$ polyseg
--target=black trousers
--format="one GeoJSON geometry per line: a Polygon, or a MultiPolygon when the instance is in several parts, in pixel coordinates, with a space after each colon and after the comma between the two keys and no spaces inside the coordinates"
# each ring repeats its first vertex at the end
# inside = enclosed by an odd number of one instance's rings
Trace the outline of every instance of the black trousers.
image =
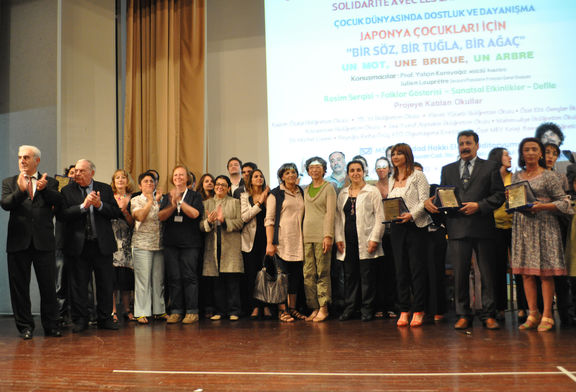
{"type": "Polygon", "coordinates": [[[346,257],[345,262],[339,261],[342,265],[344,273],[344,299],[345,307],[342,313],[352,313],[360,309],[362,316],[372,316],[374,312],[376,293],[376,273],[377,259],[372,259],[360,260],[346,257]]]}
{"type": "Polygon", "coordinates": [[[241,312],[240,283],[241,274],[237,273],[220,273],[220,276],[214,278],[214,295],[216,306],[216,314],[225,315],[232,315],[239,316],[241,312]]]}
{"type": "Polygon", "coordinates": [[[172,314],[199,314],[198,298],[199,294],[199,278],[200,248],[179,248],[170,246],[164,248],[164,257],[166,281],[169,297],[170,308],[169,312],[172,314]]]}
{"type": "Polygon", "coordinates": [[[375,310],[384,312],[391,311],[397,312],[397,297],[396,278],[394,257],[389,233],[388,232],[383,235],[382,243],[384,254],[376,264],[376,299],[375,310]]]}
{"type": "Polygon", "coordinates": [[[17,329],[21,332],[27,329],[34,330],[35,326],[31,310],[30,290],[31,270],[33,264],[37,280],[39,289],[41,304],[41,322],[44,329],[47,330],[57,328],[58,316],[58,308],[56,296],[55,279],[55,255],[53,251],[38,251],[32,246],[28,249],[20,252],[8,253],[7,257],[9,282],[12,307],[17,329]]]}
{"type": "Polygon", "coordinates": [[[467,238],[463,239],[454,239],[448,240],[447,258],[454,267],[456,314],[461,317],[466,317],[471,318],[473,314],[470,308],[469,278],[471,265],[472,251],[476,252],[478,266],[481,274],[481,282],[482,302],[483,308],[480,315],[481,319],[495,316],[494,283],[494,252],[493,239],[467,238]]]}
{"type": "Polygon", "coordinates": [[[447,246],[446,239],[446,228],[440,227],[435,231],[428,232],[428,258],[427,262],[428,268],[428,307],[427,312],[436,315],[441,315],[447,312],[446,285],[445,279],[446,269],[446,250],[447,246]]]}
{"type": "Polygon", "coordinates": [[[427,303],[427,286],[428,282],[427,271],[427,245],[428,235],[427,228],[418,228],[413,222],[408,222],[403,224],[392,224],[391,229],[391,240],[395,263],[398,298],[399,310],[402,312],[410,312],[408,311],[421,312],[426,311],[427,303]],[[413,301],[410,300],[413,295],[413,301]]]}
{"type": "Polygon", "coordinates": [[[92,273],[94,273],[96,285],[97,315],[98,322],[102,323],[112,318],[113,300],[113,287],[114,277],[113,256],[101,254],[97,241],[85,241],[84,247],[80,256],[70,256],[71,287],[72,295],[72,318],[75,324],[80,325],[86,325],[89,319],[89,297],[88,292],[89,282],[92,278],[92,273]]]}

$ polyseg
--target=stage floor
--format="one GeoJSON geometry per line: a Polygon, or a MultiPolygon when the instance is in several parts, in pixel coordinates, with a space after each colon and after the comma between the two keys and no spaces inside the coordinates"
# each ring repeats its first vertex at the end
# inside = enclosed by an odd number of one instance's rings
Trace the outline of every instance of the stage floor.
{"type": "Polygon", "coordinates": [[[259,391],[438,391],[497,391],[563,391],[576,390],[576,329],[558,329],[553,332],[518,331],[516,322],[508,312],[504,328],[497,331],[486,331],[475,319],[475,326],[466,332],[455,331],[452,327],[453,317],[447,322],[415,328],[396,328],[394,320],[378,320],[371,322],[330,320],[319,324],[299,321],[291,324],[282,324],[276,321],[252,321],[244,319],[237,322],[204,320],[194,325],[168,325],[159,321],[146,326],[124,321],[119,331],[104,331],[91,329],[81,334],[73,334],[67,329],[63,338],[45,338],[38,328],[33,339],[25,341],[19,337],[11,317],[0,317],[0,391],[40,390],[45,391],[63,390],[78,391],[112,390],[259,391]]]}

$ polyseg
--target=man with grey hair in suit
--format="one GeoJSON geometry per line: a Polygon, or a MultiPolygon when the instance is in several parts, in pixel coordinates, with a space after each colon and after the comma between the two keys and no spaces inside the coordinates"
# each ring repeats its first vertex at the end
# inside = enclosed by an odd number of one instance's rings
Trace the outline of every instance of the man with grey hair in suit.
{"type": "Polygon", "coordinates": [[[64,254],[70,257],[71,277],[73,332],[77,333],[86,330],[88,326],[88,284],[93,271],[96,279],[96,289],[98,328],[117,330],[119,326],[113,320],[112,316],[113,286],[114,272],[113,267],[113,253],[118,250],[112,228],[111,219],[120,218],[122,213],[117,204],[111,187],[107,184],[93,180],[96,168],[92,162],[86,159],[80,159],[75,166],[75,181],[64,187],[61,191],[64,198],[64,205],[58,218],[66,223],[64,233],[66,240],[64,246],[64,254]]]}
{"type": "Polygon", "coordinates": [[[23,339],[32,339],[35,326],[31,311],[31,303],[29,290],[31,277],[31,266],[34,266],[41,299],[41,322],[46,336],[58,337],[62,336],[58,326],[58,310],[55,283],[55,244],[53,218],[55,213],[61,206],[62,198],[58,191],[58,182],[45,174],[40,174],[37,169],[41,158],[41,151],[35,146],[24,145],[19,147],[18,158],[20,174],[3,180],[1,205],[3,209],[10,212],[6,249],[11,299],[16,325],[23,339]]]}

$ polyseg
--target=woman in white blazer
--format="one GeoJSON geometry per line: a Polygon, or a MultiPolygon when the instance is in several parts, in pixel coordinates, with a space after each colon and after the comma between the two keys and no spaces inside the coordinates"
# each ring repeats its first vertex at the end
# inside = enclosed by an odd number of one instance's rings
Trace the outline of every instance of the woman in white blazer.
{"type": "Polygon", "coordinates": [[[241,193],[240,197],[241,209],[241,215],[244,225],[242,232],[242,253],[244,262],[245,278],[246,285],[245,294],[247,304],[247,308],[252,310],[250,318],[255,319],[262,317],[269,320],[272,316],[270,308],[253,297],[254,287],[256,276],[258,272],[262,267],[264,258],[266,251],[266,232],[264,224],[264,220],[266,215],[266,201],[270,188],[266,186],[265,177],[261,170],[255,169],[250,175],[245,187],[246,192],[241,193]]]}
{"type": "Polygon", "coordinates": [[[382,203],[380,193],[376,187],[365,183],[364,179],[365,173],[363,163],[357,160],[353,160],[347,164],[347,172],[350,179],[350,185],[342,189],[338,197],[335,224],[335,234],[337,250],[337,260],[343,262],[344,278],[344,299],[345,307],[339,319],[343,321],[350,319],[358,309],[357,299],[359,289],[361,293],[361,301],[360,308],[363,321],[371,321],[374,316],[374,304],[376,291],[375,272],[375,264],[379,257],[383,255],[381,241],[384,229],[383,220],[384,220],[382,203]]]}
{"type": "Polygon", "coordinates": [[[405,327],[409,324],[410,311],[414,312],[410,327],[418,327],[422,325],[426,304],[427,282],[427,227],[432,221],[424,207],[424,202],[429,198],[429,184],[423,172],[414,169],[414,158],[410,146],[404,143],[398,143],[392,149],[392,162],[394,169],[394,173],[389,180],[389,191],[388,198],[401,197],[409,210],[401,215],[399,221],[392,223],[391,228],[391,236],[392,248],[395,260],[398,297],[398,302],[401,313],[397,323],[398,327],[405,327]]]}

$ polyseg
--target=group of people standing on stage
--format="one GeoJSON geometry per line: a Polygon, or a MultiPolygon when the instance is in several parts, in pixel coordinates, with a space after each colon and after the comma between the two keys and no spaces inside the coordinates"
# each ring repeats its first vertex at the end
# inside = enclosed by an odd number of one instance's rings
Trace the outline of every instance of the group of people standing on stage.
{"type": "Polygon", "coordinates": [[[312,182],[305,187],[300,186],[298,167],[292,163],[283,164],[276,172],[280,185],[271,191],[258,165],[232,158],[227,162],[228,175],[203,174],[198,182],[185,165],[177,165],[172,171],[170,192],[161,192],[158,172],[152,169],[140,174],[135,185],[126,170],[116,170],[109,185],[94,180],[95,165],[85,158],[69,169],[70,183],[58,191],[58,181],[38,171],[41,153],[35,146],[21,146],[17,155],[21,174],[3,180],[2,207],[10,212],[7,248],[11,298],[16,324],[24,339],[31,339],[34,329],[29,293],[30,271],[33,264],[40,288],[42,325],[47,336],[61,336],[61,318],[69,309],[75,333],[86,330],[94,312],[97,328],[117,330],[119,308],[126,319],[146,325],[153,320],[187,324],[197,323],[201,314],[210,320],[277,317],[281,322],[307,321],[320,323],[336,312],[341,322],[359,316],[363,322],[382,317],[396,318],[397,327],[418,327],[429,321],[441,321],[446,310],[445,264],[454,268],[455,329],[470,328],[475,311],[470,303],[481,304],[480,318],[485,328],[496,329],[507,306],[506,273],[509,265],[516,276],[520,329],[550,330],[554,327],[553,300],[555,295],[562,323],[569,323],[574,284],[566,275],[570,261],[576,261],[576,230],[571,230],[573,210],[567,191],[574,192],[575,166],[567,167],[569,178],[555,170],[557,157],[573,157],[559,148],[564,136],[557,126],[547,123],[538,128],[537,137],[522,139],[519,149],[519,172],[510,173],[511,157],[505,148],[494,148],[486,161],[477,156],[480,137],[473,131],[461,131],[457,136],[460,159],[443,167],[439,187],[452,186],[460,205],[456,210],[443,211],[420,165],[415,162],[411,147],[403,142],[390,147],[390,155],[376,159],[377,182],[367,183],[368,162],[359,155],[347,163],[342,152],[331,153],[329,162],[318,156],[307,159],[304,166],[312,182]],[[273,257],[278,270],[287,274],[287,300],[276,307],[253,298],[255,280],[265,257],[273,257]],[[509,214],[505,209],[506,185],[526,180],[537,198],[529,208],[509,214]],[[401,198],[407,209],[391,223],[386,221],[382,199],[401,198]],[[474,258],[480,272],[480,298],[470,298],[470,269],[474,258]],[[64,268],[55,269],[55,256],[64,258],[64,268]],[[91,291],[96,293],[96,312],[91,311],[91,291]]]}

